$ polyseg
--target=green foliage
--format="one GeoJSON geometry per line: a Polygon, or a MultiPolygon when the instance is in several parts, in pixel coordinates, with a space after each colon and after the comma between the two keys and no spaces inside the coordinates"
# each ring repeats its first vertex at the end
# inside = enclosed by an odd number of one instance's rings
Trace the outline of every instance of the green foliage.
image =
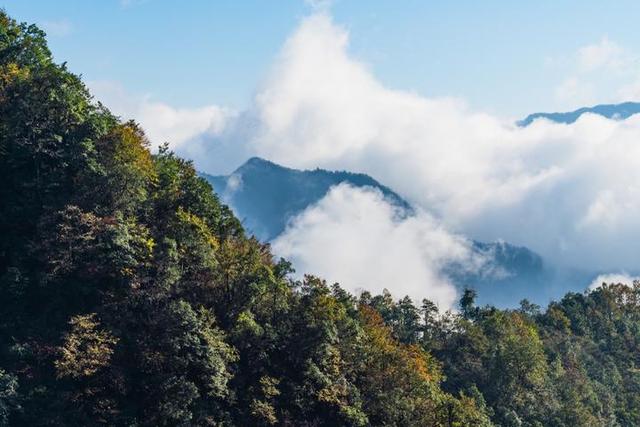
{"type": "Polygon", "coordinates": [[[9,415],[20,408],[18,402],[18,384],[17,377],[8,373],[1,369],[0,370],[0,425],[8,425],[9,415]]]}
{"type": "Polygon", "coordinates": [[[389,292],[356,298],[338,286],[309,275],[296,282],[290,262],[273,259],[269,246],[245,235],[239,222],[188,162],[163,147],[154,155],[141,128],[133,122],[121,122],[91,98],[79,78],[53,62],[42,32],[34,26],[18,24],[0,11],[0,367],[0,425],[66,425],[449,426],[640,426],[640,286],[607,285],[587,294],[570,294],[543,310],[524,301],[518,311],[476,306],[473,290],[463,293],[460,313],[440,313],[436,305],[425,299],[418,308],[408,297],[395,301],[389,292]]]}
{"type": "MultiPolygon", "coordinates": [[[[223,419],[228,416],[222,407],[230,392],[227,385],[231,376],[230,365],[237,357],[235,352],[224,340],[224,333],[215,326],[211,314],[204,308],[195,311],[186,301],[150,301],[145,298],[135,302],[130,309],[133,317],[128,321],[136,324],[127,324],[130,335],[123,338],[129,346],[136,346],[131,350],[135,365],[129,383],[132,395],[137,399],[143,411],[142,421],[146,424],[157,425],[171,425],[188,422],[199,424],[208,419],[223,419]]],[[[132,361],[122,360],[124,364],[132,361]]]]}

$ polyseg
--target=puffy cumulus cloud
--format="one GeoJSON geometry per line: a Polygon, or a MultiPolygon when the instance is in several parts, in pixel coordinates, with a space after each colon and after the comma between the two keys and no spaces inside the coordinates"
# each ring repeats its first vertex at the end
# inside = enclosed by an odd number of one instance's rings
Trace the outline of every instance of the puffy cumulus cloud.
{"type": "Polygon", "coordinates": [[[603,283],[608,284],[619,284],[632,285],[634,281],[640,280],[640,277],[636,276],[632,276],[626,273],[612,273],[608,274],[603,274],[596,277],[591,283],[588,287],[588,290],[593,290],[603,285],[603,283]]]}
{"type": "Polygon", "coordinates": [[[366,65],[352,58],[348,51],[348,31],[335,24],[327,13],[317,13],[305,19],[286,43],[271,73],[257,93],[252,107],[233,128],[241,131],[234,147],[241,145],[247,155],[259,155],[291,167],[342,169],[368,173],[445,221],[447,227],[482,240],[502,239],[532,248],[551,261],[561,265],[592,269],[635,268],[635,255],[640,248],[639,198],[640,170],[636,165],[640,150],[640,118],[634,117],[624,121],[612,121],[593,115],[585,115],[570,126],[540,120],[524,129],[492,115],[472,111],[459,99],[426,97],[410,92],[389,89],[376,79],[366,65]]]}
{"type": "Polygon", "coordinates": [[[151,100],[150,96],[137,96],[127,93],[123,87],[118,83],[106,81],[96,81],[88,84],[93,95],[103,103],[115,114],[125,118],[132,118],[141,124],[150,140],[155,146],[169,141],[171,148],[191,158],[197,158],[204,150],[203,144],[209,139],[222,133],[226,125],[235,114],[233,111],[216,105],[211,105],[198,108],[175,108],[161,102],[151,100]]]}
{"type": "Polygon", "coordinates": [[[259,154],[297,167],[343,167],[371,172],[392,187],[406,189],[405,193],[416,198],[426,198],[429,204],[452,204],[462,211],[499,195],[506,200],[516,197],[523,189],[535,184],[553,171],[524,169],[520,164],[507,164],[519,178],[506,183],[498,175],[503,172],[491,170],[494,164],[503,159],[502,151],[494,149],[496,142],[517,143],[500,121],[487,115],[469,113],[461,101],[454,99],[427,99],[411,93],[389,90],[382,86],[361,63],[353,60],[347,54],[347,32],[333,24],[326,14],[317,14],[306,20],[295,35],[288,41],[271,77],[256,98],[256,113],[260,127],[252,141],[252,148],[259,154]],[[434,184],[427,194],[417,181],[434,184]],[[487,180],[496,182],[490,188],[482,183],[487,180]],[[455,187],[461,190],[450,194],[447,187],[455,187]],[[383,169],[391,172],[380,175],[383,169]],[[443,198],[440,189],[448,194],[443,198]]]}
{"type": "Polygon", "coordinates": [[[456,289],[442,273],[442,269],[449,263],[480,267],[484,261],[471,252],[468,241],[447,231],[425,212],[418,212],[416,216],[405,217],[393,205],[386,201],[380,191],[369,188],[357,188],[344,184],[332,188],[325,197],[292,220],[283,234],[272,243],[273,251],[291,260],[299,273],[310,273],[317,274],[331,281],[338,281],[346,288],[356,293],[362,290],[379,293],[386,287],[397,297],[408,295],[417,303],[426,297],[436,302],[444,309],[451,308],[456,298],[456,289]]]}

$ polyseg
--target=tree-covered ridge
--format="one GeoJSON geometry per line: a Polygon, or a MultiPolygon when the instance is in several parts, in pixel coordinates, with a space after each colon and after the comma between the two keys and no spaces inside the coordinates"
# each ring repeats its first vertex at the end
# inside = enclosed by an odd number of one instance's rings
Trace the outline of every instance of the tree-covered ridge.
{"type": "Polygon", "coordinates": [[[526,302],[519,311],[475,307],[473,292],[463,294],[460,314],[442,313],[426,299],[419,308],[408,297],[395,302],[389,294],[354,296],[313,276],[293,281],[289,263],[274,259],[268,246],[245,234],[240,224],[188,162],[177,157],[165,147],[152,155],[143,131],[135,123],[122,121],[92,99],[79,78],[52,61],[43,33],[35,27],[19,24],[0,12],[0,346],[0,425],[106,425],[461,426],[511,426],[640,425],[638,360],[640,287],[605,286],[588,294],[570,294],[544,311],[526,302]]]}

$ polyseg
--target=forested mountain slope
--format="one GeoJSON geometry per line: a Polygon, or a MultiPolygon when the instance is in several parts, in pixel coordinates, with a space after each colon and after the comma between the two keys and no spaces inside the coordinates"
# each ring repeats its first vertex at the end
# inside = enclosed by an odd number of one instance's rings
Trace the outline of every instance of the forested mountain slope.
{"type": "Polygon", "coordinates": [[[472,291],[462,294],[460,314],[442,313],[430,302],[394,301],[389,294],[353,296],[310,275],[302,281],[292,281],[288,262],[274,259],[267,245],[246,236],[240,224],[190,165],[164,148],[152,155],[143,131],[134,122],[123,122],[93,100],[79,78],[53,62],[42,32],[35,27],[19,24],[0,12],[0,318],[0,425],[34,426],[91,425],[153,426],[161,425],[404,426],[579,426],[640,424],[639,371],[640,287],[606,286],[587,294],[570,294],[544,311],[526,302],[519,311],[476,307],[472,291]]]}

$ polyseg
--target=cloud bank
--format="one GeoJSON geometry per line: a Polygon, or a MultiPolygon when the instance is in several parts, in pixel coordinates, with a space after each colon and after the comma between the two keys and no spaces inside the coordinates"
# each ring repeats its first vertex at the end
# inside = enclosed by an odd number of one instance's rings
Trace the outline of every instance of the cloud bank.
{"type": "MultiPolygon", "coordinates": [[[[451,229],[482,240],[501,239],[530,247],[560,265],[598,269],[634,269],[636,261],[634,254],[640,249],[640,224],[636,219],[640,209],[640,171],[635,164],[640,152],[640,118],[635,117],[619,122],[587,114],[571,125],[555,124],[541,120],[524,129],[494,116],[469,110],[461,100],[446,98],[430,98],[387,88],[377,80],[366,66],[348,55],[348,32],[333,23],[328,14],[320,13],[307,18],[286,43],[271,73],[256,95],[254,105],[248,113],[252,131],[236,140],[246,151],[292,167],[344,169],[368,173],[441,219],[451,229]]],[[[598,63],[597,54],[585,54],[586,65],[598,63]]]]}
{"type": "MultiPolygon", "coordinates": [[[[349,53],[349,33],[322,10],[304,19],[285,44],[270,73],[258,89],[252,106],[237,116],[217,106],[191,110],[177,110],[144,98],[123,106],[123,114],[132,110],[154,139],[174,140],[177,151],[194,159],[199,169],[212,173],[228,173],[251,155],[258,155],[290,167],[340,169],[368,173],[430,214],[429,220],[396,224],[389,219],[389,209],[369,195],[342,188],[294,222],[273,248],[297,262],[298,271],[311,272],[374,290],[384,286],[407,289],[413,296],[421,281],[432,283],[431,295],[444,304],[451,299],[451,288],[437,274],[439,262],[452,256],[451,245],[411,241],[411,231],[429,240],[429,223],[450,237],[460,234],[486,241],[499,239],[532,248],[553,265],[585,271],[635,271],[640,250],[640,168],[640,116],[617,122],[587,113],[570,126],[541,120],[521,129],[509,120],[470,110],[461,99],[427,97],[386,87],[368,68],[349,53]],[[384,258],[372,245],[400,250],[403,244],[408,248],[402,256],[384,258]],[[346,211],[342,216],[331,203],[346,211]],[[385,245],[387,236],[394,244],[385,245]]],[[[624,50],[605,38],[599,44],[580,50],[573,59],[579,73],[574,83],[569,82],[564,92],[580,94],[584,73],[624,69],[629,62],[624,50]]]]}
{"type": "Polygon", "coordinates": [[[425,296],[446,309],[451,308],[456,300],[456,290],[442,272],[448,263],[455,262],[468,266],[481,265],[483,261],[471,252],[468,240],[447,231],[425,212],[420,212],[415,216],[403,218],[397,208],[385,200],[381,192],[373,189],[355,188],[344,183],[332,188],[322,200],[299,215],[290,223],[284,233],[271,244],[274,251],[292,261],[300,273],[312,272],[332,281],[340,282],[344,287],[356,293],[366,290],[376,294],[387,288],[397,296],[409,295],[418,304],[425,296]]]}

